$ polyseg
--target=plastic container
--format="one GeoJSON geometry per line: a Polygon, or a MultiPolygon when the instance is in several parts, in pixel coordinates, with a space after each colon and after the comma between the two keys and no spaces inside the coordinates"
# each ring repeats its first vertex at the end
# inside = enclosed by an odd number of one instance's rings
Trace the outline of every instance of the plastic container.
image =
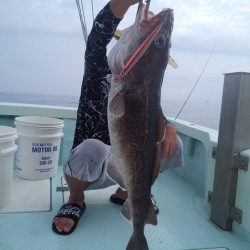
{"type": "Polygon", "coordinates": [[[61,138],[63,137],[63,130],[64,124],[63,120],[48,117],[38,116],[24,116],[15,118],[15,123],[17,131],[18,136],[17,145],[18,143],[18,148],[16,156],[16,172],[17,176],[24,179],[33,180],[39,180],[44,179],[51,178],[55,176],[57,172],[58,163],[60,151],[61,138]]]}
{"type": "Polygon", "coordinates": [[[17,147],[15,143],[15,140],[17,137],[16,129],[11,127],[5,126],[0,126],[0,208],[4,207],[5,206],[9,203],[11,195],[11,185],[13,177],[14,152],[16,151],[17,147]]]}

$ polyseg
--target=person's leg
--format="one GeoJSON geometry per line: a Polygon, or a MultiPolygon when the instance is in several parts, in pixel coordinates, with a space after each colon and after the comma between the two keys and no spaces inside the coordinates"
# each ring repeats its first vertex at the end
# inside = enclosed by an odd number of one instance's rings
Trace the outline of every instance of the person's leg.
{"type": "MultiPolygon", "coordinates": [[[[73,177],[66,175],[65,174],[65,178],[67,182],[69,187],[70,193],[69,199],[67,203],[73,203],[77,204],[82,208],[84,204],[84,190],[85,190],[88,183],[86,182],[80,181],[73,177]]],[[[66,233],[70,231],[74,225],[74,223],[75,223],[73,219],[60,217],[56,217],[54,220],[54,221],[57,231],[62,232],[66,232],[66,233]]]]}
{"type": "MultiPolygon", "coordinates": [[[[122,176],[118,169],[116,165],[117,163],[114,158],[112,154],[111,154],[107,161],[106,167],[106,171],[108,178],[109,178],[119,185],[119,187],[110,197],[110,201],[115,204],[120,205],[122,206],[125,202],[128,197],[128,194],[126,190],[126,186],[122,176]]],[[[157,214],[159,213],[159,210],[157,206],[155,201],[152,195],[152,200],[154,207],[156,215],[157,214]]]]}
{"type": "MultiPolygon", "coordinates": [[[[110,196],[110,201],[115,204],[120,205],[122,206],[125,202],[128,196],[127,191],[122,190],[119,186],[115,192],[115,193],[110,196]]],[[[159,209],[157,205],[156,206],[156,201],[154,200],[153,195],[151,195],[151,199],[154,207],[155,213],[156,214],[158,214],[159,213],[159,209]]]]}
{"type": "MultiPolygon", "coordinates": [[[[94,139],[87,139],[71,151],[71,152],[64,166],[64,175],[68,185],[70,194],[69,196],[69,200],[67,201],[68,207],[62,206],[58,213],[55,217],[52,225],[55,229],[56,232],[66,234],[72,231],[73,226],[75,226],[76,220],[72,219],[69,215],[72,214],[69,210],[73,208],[74,210],[79,212],[80,216],[77,217],[77,223],[85,209],[84,196],[84,191],[88,188],[95,183],[95,189],[102,188],[102,184],[106,178],[102,177],[105,175],[105,171],[104,166],[110,150],[110,146],[106,145],[102,142],[98,140],[94,139]],[[66,212],[68,216],[64,216],[66,212]],[[98,185],[98,180],[100,180],[98,185]]],[[[112,185],[112,182],[108,183],[106,181],[105,185],[112,185]]]]}
{"type": "Polygon", "coordinates": [[[128,196],[127,191],[122,190],[119,186],[115,192],[115,193],[110,196],[110,201],[115,204],[119,205],[123,205],[125,202],[128,196]]]}

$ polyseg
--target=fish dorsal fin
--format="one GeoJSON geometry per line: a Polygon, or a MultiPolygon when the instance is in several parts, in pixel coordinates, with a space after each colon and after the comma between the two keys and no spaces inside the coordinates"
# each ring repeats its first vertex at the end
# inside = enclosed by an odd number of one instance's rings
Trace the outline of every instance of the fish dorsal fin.
{"type": "Polygon", "coordinates": [[[147,224],[157,225],[157,219],[154,206],[150,198],[150,203],[147,216],[146,223],[147,224]]]}
{"type": "Polygon", "coordinates": [[[115,116],[122,116],[124,113],[124,92],[120,92],[118,93],[117,93],[111,101],[109,105],[109,109],[112,115],[113,114],[115,116]]]}
{"type": "Polygon", "coordinates": [[[121,213],[130,223],[131,219],[131,212],[129,199],[127,199],[123,205],[121,209],[121,213]]]}

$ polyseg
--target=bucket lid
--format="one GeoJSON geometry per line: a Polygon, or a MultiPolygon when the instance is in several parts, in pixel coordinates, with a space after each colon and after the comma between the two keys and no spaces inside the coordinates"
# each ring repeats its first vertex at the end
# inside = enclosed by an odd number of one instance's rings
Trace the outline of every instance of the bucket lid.
{"type": "Polygon", "coordinates": [[[40,116],[24,116],[20,117],[16,117],[15,120],[15,124],[18,125],[28,126],[37,127],[44,127],[48,128],[57,127],[63,127],[64,125],[64,121],[60,119],[48,117],[40,116]]]}
{"type": "Polygon", "coordinates": [[[17,137],[17,130],[14,128],[6,126],[0,126],[0,142],[8,141],[13,140],[15,140],[17,137]]]}

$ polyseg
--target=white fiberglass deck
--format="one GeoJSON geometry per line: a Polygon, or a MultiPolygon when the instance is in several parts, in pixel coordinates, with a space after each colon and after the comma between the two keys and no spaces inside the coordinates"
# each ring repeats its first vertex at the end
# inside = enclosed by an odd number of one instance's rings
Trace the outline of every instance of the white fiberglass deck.
{"type": "MultiPolygon", "coordinates": [[[[51,223],[53,218],[63,201],[63,193],[56,191],[56,187],[61,186],[61,166],[58,175],[52,179],[52,210],[47,212],[17,213],[4,213],[0,214],[0,250],[37,250],[41,249],[52,250],[76,249],[97,250],[123,250],[125,249],[132,230],[131,226],[120,214],[120,207],[109,202],[109,197],[116,187],[111,187],[101,191],[88,191],[86,197],[86,202],[87,208],[74,233],[68,236],[63,236],[55,234],[51,229],[51,223]]],[[[150,250],[160,250],[203,249],[212,248],[236,250],[250,250],[250,244],[246,242],[234,233],[222,231],[209,221],[201,195],[192,185],[173,171],[167,171],[160,175],[152,190],[160,210],[157,226],[146,225],[145,230],[150,250]]],[[[27,203],[27,200],[23,200],[23,204],[27,203]]],[[[41,201],[45,198],[41,196],[41,201]]]]}

